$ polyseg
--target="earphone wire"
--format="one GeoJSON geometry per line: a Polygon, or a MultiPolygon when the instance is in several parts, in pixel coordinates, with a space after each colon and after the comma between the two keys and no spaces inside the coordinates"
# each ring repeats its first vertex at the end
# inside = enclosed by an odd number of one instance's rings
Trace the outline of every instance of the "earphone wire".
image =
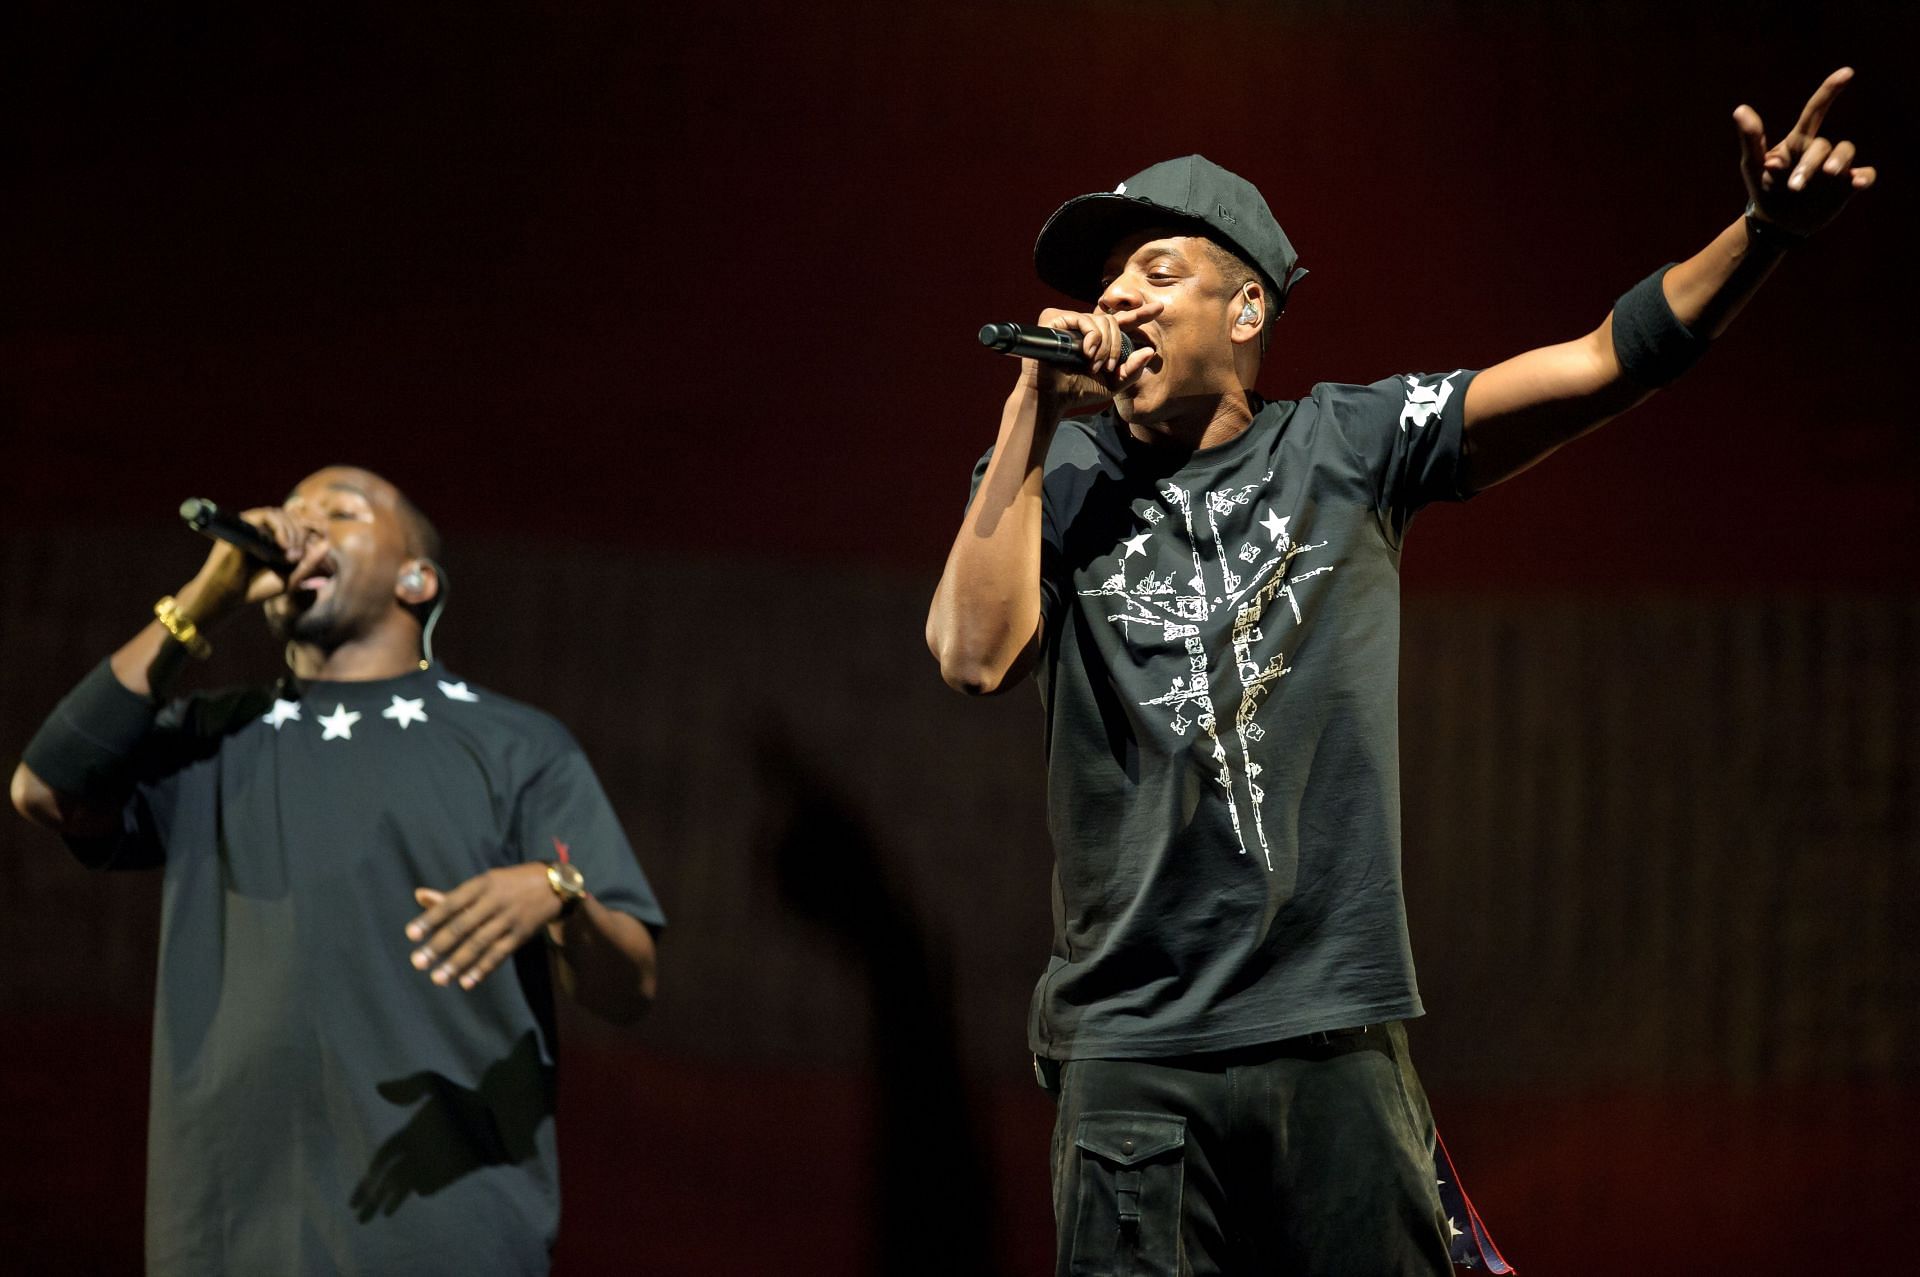
{"type": "Polygon", "coordinates": [[[443,566],[436,561],[428,558],[427,563],[435,569],[438,587],[434,601],[422,630],[422,670],[430,668],[433,663],[433,635],[446,605],[450,592],[450,580],[443,566]]]}

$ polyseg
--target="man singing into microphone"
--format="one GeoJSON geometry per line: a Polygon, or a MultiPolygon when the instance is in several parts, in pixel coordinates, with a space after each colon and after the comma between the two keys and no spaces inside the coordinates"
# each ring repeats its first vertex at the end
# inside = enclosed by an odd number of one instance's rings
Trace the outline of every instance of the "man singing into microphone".
{"type": "Polygon", "coordinates": [[[1461,499],[1512,476],[1676,378],[1724,328],[1782,257],[1875,179],[1847,143],[1819,137],[1822,118],[1851,71],[1825,80],[1791,132],[1770,150],[1752,109],[1736,111],[1749,207],[1699,253],[1631,288],[1591,333],[1475,371],[1399,376],[1364,386],[1318,384],[1300,401],[1264,401],[1250,391],[1279,310],[1302,273],[1290,243],[1253,186],[1196,155],[1154,165],[1107,192],[1069,200],[1043,227],[1034,251],[1040,279],[1091,308],[1042,312],[1040,324],[1081,334],[1086,371],[1024,360],[932,603],[926,634],[947,683],[970,694],[998,693],[1033,671],[1045,706],[1050,825],[1056,852],[1054,952],[1034,994],[1029,1032],[1038,1070],[1058,1099],[1053,1158],[1059,1273],[1343,1273],[1358,1277],[1447,1272],[1453,1259],[1506,1267],[1436,1170],[1434,1131],[1399,1022],[1421,1013],[1402,902],[1397,738],[1398,564],[1410,518],[1428,501],[1461,499]]]}
{"type": "Polygon", "coordinates": [[[98,868],[163,870],[165,883],[153,1053],[146,1241],[154,1274],[545,1273],[559,1209],[554,1122],[555,978],[580,1003],[617,1023],[637,1020],[655,992],[655,934],[665,919],[585,756],[553,718],[470,685],[423,660],[423,621],[445,600],[434,529],[391,483],[358,468],[328,468],[303,481],[283,505],[246,512],[285,557],[267,566],[220,542],[194,579],[155,606],[155,619],[77,686],[44,723],[12,778],[12,801],[26,818],[61,833],[80,860],[98,868]],[[291,669],[276,685],[165,699],[184,663],[208,651],[207,631],[251,603],[262,603],[291,669]]]}

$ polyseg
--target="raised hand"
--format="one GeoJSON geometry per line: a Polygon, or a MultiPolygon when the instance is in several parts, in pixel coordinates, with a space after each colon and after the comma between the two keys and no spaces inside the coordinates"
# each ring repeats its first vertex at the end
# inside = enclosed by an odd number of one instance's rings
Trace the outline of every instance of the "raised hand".
{"type": "Polygon", "coordinates": [[[1163,305],[1151,300],[1117,315],[1106,311],[1080,312],[1049,308],[1041,312],[1037,322],[1042,326],[1082,334],[1082,350],[1090,362],[1089,371],[1077,372],[1061,366],[1030,360],[1023,361],[1023,373],[1051,399],[1054,409],[1067,416],[1104,407],[1118,389],[1139,375],[1156,353],[1150,346],[1140,345],[1124,361],[1120,357],[1122,332],[1131,334],[1138,325],[1159,315],[1163,305]]]}
{"type": "Polygon", "coordinates": [[[260,603],[282,593],[313,570],[329,549],[325,538],[318,529],[295,518],[282,507],[262,507],[243,511],[240,517],[276,542],[285,557],[285,565],[263,566],[226,541],[215,541],[198,574],[175,594],[184,612],[201,627],[209,626],[242,605],[260,603]]]}
{"type": "Polygon", "coordinates": [[[1734,120],[1741,137],[1741,173],[1758,218],[1798,238],[1810,235],[1832,220],[1855,191],[1870,188],[1878,175],[1872,166],[1854,166],[1856,148],[1850,140],[1833,141],[1820,135],[1820,127],[1835,100],[1854,75],[1851,67],[1843,67],[1830,74],[1809,99],[1792,130],[1769,148],[1764,126],[1755,109],[1744,104],[1735,109],[1734,120]]]}

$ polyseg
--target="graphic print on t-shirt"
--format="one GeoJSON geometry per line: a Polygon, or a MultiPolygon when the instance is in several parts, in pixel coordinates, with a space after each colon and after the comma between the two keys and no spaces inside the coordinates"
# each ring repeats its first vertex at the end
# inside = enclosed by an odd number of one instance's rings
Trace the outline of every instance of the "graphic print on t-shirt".
{"type": "Polygon", "coordinates": [[[1432,384],[1422,385],[1417,377],[1410,375],[1402,377],[1408,388],[1407,400],[1400,413],[1398,424],[1403,433],[1413,428],[1423,427],[1441,415],[1453,392],[1453,378],[1459,375],[1457,371],[1432,384]]]}
{"type": "Polygon", "coordinates": [[[1243,821],[1235,768],[1245,777],[1252,835],[1270,872],[1274,866],[1264,827],[1259,765],[1250,748],[1266,735],[1256,716],[1270,689],[1290,670],[1281,652],[1257,656],[1256,647],[1272,648],[1261,625],[1275,599],[1285,599],[1297,627],[1302,618],[1293,589],[1310,578],[1333,570],[1331,564],[1293,573],[1294,559],[1328,544],[1296,544],[1289,531],[1292,515],[1280,515],[1268,504],[1258,520],[1248,518],[1274,476],[1270,469],[1260,482],[1217,491],[1191,492],[1169,481],[1160,491],[1161,500],[1178,516],[1168,524],[1160,506],[1150,504],[1138,512],[1148,528],[1119,543],[1116,570],[1098,587],[1078,593],[1112,600],[1107,618],[1132,636],[1135,625],[1156,630],[1159,641],[1180,644],[1186,660],[1171,673],[1166,693],[1138,703],[1169,710],[1169,726],[1180,737],[1196,726],[1208,741],[1241,855],[1249,851],[1248,822],[1243,821]],[[1216,618],[1232,617],[1228,636],[1241,689],[1223,730],[1209,671],[1213,665],[1203,629],[1217,635],[1216,618]],[[1183,541],[1191,559],[1192,575],[1180,580],[1184,565],[1160,576],[1146,547],[1162,535],[1183,541]],[[1127,562],[1137,553],[1145,559],[1146,573],[1130,584],[1127,562]],[[1228,540],[1237,522],[1245,539],[1232,553],[1228,540]],[[1217,548],[1210,566],[1203,551],[1208,545],[1217,548]],[[1229,535],[1223,535],[1221,519],[1229,520],[1229,535]],[[1217,588],[1209,579],[1209,567],[1218,578],[1217,588]]]}

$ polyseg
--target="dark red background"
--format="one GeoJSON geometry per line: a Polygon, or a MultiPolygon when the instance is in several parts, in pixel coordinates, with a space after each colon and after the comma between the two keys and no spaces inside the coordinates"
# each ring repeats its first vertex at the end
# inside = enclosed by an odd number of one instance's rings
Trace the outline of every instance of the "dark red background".
{"type": "Polygon", "coordinates": [[[1471,365],[1584,331],[1643,273],[1695,249],[1740,211],[1730,109],[1750,99],[1777,133],[1834,64],[1861,69],[1833,123],[1893,169],[1881,188],[1788,267],[1696,377],[1565,461],[1477,503],[1470,518],[1436,515],[1409,569],[1415,587],[1902,586],[1917,457],[1902,366],[1913,354],[1910,154],[1915,113],[1899,6],[1560,4],[885,6],[859,14],[761,2],[696,10],[531,3],[330,7],[300,15],[207,5],[46,6],[11,48],[14,149],[3,221],[11,316],[0,335],[6,408],[17,425],[0,518],[140,522],[163,518],[183,490],[249,503],[329,460],[363,459],[391,472],[454,532],[510,530],[566,538],[725,551],[878,560],[923,571],[942,557],[965,469],[988,440],[1010,370],[972,346],[976,326],[1050,303],[1028,268],[1031,236],[1055,204],[1171,154],[1199,150],[1256,180],[1314,271],[1284,319],[1264,390],[1471,365]]]}
{"type": "MultiPolygon", "coordinates": [[[[1751,101],[1777,133],[1833,65],[1860,69],[1832,124],[1888,172],[1823,238],[1795,256],[1703,367],[1672,392],[1513,485],[1424,518],[1406,569],[1410,589],[1475,594],[1909,594],[1920,446],[1913,426],[1915,213],[1911,20],[1890,5],[1420,4],[1001,3],[836,10],[750,0],[715,10],[605,4],[257,6],[45,3],[18,13],[5,43],[4,314],[0,316],[0,529],[164,529],[182,495],[253,504],[335,459],[372,465],[405,486],[454,539],[504,536],[636,552],[890,571],[928,591],[1013,368],[973,346],[975,327],[1051,303],[1029,269],[1032,235],[1055,204],[1173,154],[1199,150],[1259,183],[1313,273],[1283,319],[1263,390],[1473,365],[1587,330],[1637,278],[1696,249],[1740,212],[1730,110],[1751,101]]],[[[1536,1273],[1609,1271],[1633,1264],[1633,1246],[1595,1256],[1593,1214],[1637,1220],[1694,1271],[1768,1271],[1858,1244],[1897,1219],[1912,1172],[1857,1164],[1852,1133],[1914,1127],[1916,1079],[1863,1063],[1855,1075],[1786,1096],[1698,1088],[1567,1097],[1544,1085],[1456,1104],[1457,1143],[1498,1167],[1496,1130],[1527,1129],[1540,1159],[1491,1173],[1508,1244],[1536,1273]],[[1675,1216],[1663,1182],[1723,1176],[1736,1214],[1675,1216]],[[1553,1148],[1587,1165],[1570,1197],[1553,1148]]],[[[567,1095],[568,1271],[844,1271],[864,1264],[866,1077],[797,1063],[724,1066],[654,1053],[643,1043],[578,1051],[567,1095]],[[594,1102],[634,1069],[657,1079],[639,1119],[656,1148],[596,1144],[594,1102]],[[763,1174],[750,1211],[736,1197],[743,1166],[763,1174]],[[743,1091],[782,1115],[774,1143],[743,1091]]],[[[9,1077],[7,1126],[22,1134],[6,1187],[22,1271],[113,1269],[137,1252],[143,1026],[78,999],[73,1014],[0,1013],[34,1065],[9,1077]]],[[[1045,1269],[1044,1098],[1001,1087],[986,1105],[1001,1163],[1008,1270],[1045,1269]]]]}

